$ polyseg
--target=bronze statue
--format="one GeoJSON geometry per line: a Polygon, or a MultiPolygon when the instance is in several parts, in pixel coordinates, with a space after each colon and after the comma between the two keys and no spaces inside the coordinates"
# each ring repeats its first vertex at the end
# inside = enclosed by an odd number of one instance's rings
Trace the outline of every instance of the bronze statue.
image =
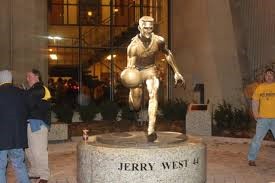
{"type": "Polygon", "coordinates": [[[129,99],[130,108],[136,111],[140,110],[142,95],[142,86],[143,80],[146,84],[146,87],[148,91],[149,95],[148,116],[149,116],[148,133],[147,138],[149,142],[153,142],[157,139],[157,135],[155,132],[155,126],[158,104],[157,96],[159,85],[159,78],[157,73],[157,67],[155,63],[157,51],[164,52],[166,60],[173,70],[175,74],[174,73],[175,85],[179,80],[185,85],[185,81],[183,78],[174,62],[174,58],[170,50],[166,46],[164,38],[153,33],[153,29],[154,19],[149,16],[144,16],[139,19],[139,24],[138,28],[140,33],[133,38],[127,49],[127,68],[122,72],[121,76],[122,82],[125,86],[130,88],[129,99]]]}

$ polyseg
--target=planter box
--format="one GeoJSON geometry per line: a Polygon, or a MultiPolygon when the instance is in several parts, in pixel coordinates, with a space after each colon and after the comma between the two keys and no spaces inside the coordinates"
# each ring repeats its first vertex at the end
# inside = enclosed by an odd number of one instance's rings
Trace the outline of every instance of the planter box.
{"type": "Polygon", "coordinates": [[[67,140],[69,139],[68,130],[68,124],[66,123],[52,123],[50,129],[48,136],[48,140],[51,141],[62,141],[67,140]]]}
{"type": "Polygon", "coordinates": [[[190,106],[187,112],[186,119],[186,133],[192,135],[196,135],[211,136],[212,134],[212,122],[210,106],[209,105],[199,104],[190,104],[190,106]]]}

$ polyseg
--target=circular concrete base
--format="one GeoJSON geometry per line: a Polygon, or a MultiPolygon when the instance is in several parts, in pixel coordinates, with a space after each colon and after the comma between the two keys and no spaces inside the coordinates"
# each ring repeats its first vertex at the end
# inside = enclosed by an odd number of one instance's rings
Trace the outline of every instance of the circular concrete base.
{"type": "Polygon", "coordinates": [[[77,183],[133,183],[153,183],[157,182],[172,183],[202,183],[206,182],[206,148],[201,139],[190,136],[187,137],[181,133],[173,132],[157,132],[158,136],[158,140],[153,143],[147,143],[146,134],[143,132],[125,132],[121,133],[113,133],[91,136],[87,143],[82,142],[78,144],[77,153],[78,158],[77,165],[77,183]]]}

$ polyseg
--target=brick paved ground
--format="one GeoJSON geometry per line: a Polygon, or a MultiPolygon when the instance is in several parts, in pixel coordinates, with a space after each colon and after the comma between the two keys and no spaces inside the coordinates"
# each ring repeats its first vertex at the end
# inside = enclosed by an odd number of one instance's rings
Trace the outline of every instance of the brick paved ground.
{"type": "MultiPolygon", "coordinates": [[[[233,139],[221,140],[216,140],[220,138],[209,138],[206,140],[208,161],[207,170],[207,183],[275,183],[275,143],[269,143],[269,145],[262,148],[257,163],[257,167],[248,167],[246,158],[248,146],[247,140],[241,141],[233,139]]],[[[49,144],[49,152],[50,166],[52,175],[50,183],[76,183],[76,141],[58,144],[49,144]]],[[[10,166],[8,172],[8,183],[15,183],[14,175],[10,166]]]]}

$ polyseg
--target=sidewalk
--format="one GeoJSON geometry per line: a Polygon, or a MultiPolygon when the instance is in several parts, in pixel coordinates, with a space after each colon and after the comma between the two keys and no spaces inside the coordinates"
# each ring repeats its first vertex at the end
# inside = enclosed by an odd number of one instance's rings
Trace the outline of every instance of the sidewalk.
{"type": "MultiPolygon", "coordinates": [[[[256,162],[258,166],[254,167],[248,167],[246,158],[249,145],[251,139],[240,139],[216,137],[202,137],[207,145],[207,183],[275,183],[275,142],[268,141],[263,144],[265,144],[261,149],[259,156],[256,162]]],[[[74,138],[72,142],[61,143],[57,144],[49,144],[49,157],[51,172],[51,178],[49,183],[76,183],[76,146],[80,138],[74,138]]],[[[8,175],[8,183],[15,183],[15,179],[12,170],[9,166],[8,175]]]]}
{"type": "Polygon", "coordinates": [[[275,143],[266,142],[267,145],[262,146],[261,150],[256,162],[257,166],[255,167],[251,167],[247,165],[247,154],[250,142],[237,143],[242,139],[232,139],[231,138],[223,139],[218,139],[214,138],[207,140],[208,163],[207,176],[207,183],[271,183],[271,182],[275,183],[275,155],[274,157],[275,149],[275,143]],[[230,139],[231,142],[226,141],[230,139]],[[225,140],[223,143],[222,140],[225,140]]]}

